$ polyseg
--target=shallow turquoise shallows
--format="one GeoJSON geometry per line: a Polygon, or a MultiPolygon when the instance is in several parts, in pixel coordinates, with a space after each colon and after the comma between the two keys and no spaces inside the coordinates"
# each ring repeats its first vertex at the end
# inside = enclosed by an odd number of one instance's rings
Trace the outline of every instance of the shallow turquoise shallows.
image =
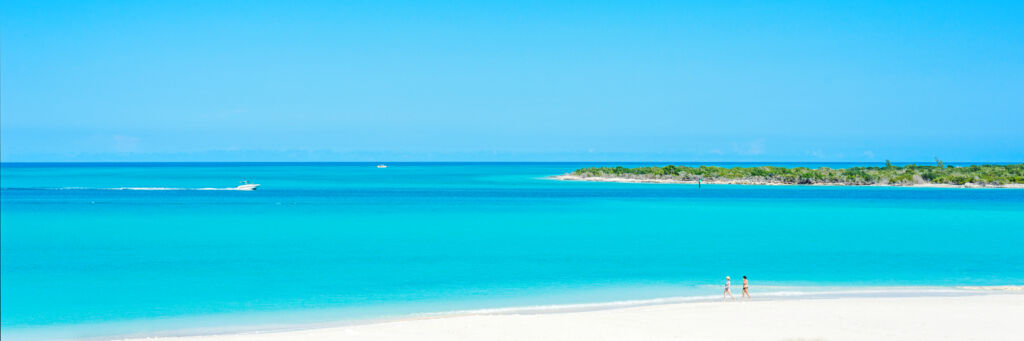
{"type": "Polygon", "coordinates": [[[857,187],[627,184],[556,181],[545,177],[599,164],[545,163],[396,163],[383,170],[366,163],[295,163],[186,164],[3,164],[0,188],[0,285],[0,320],[5,339],[159,334],[229,326],[284,325],[394,316],[413,313],[528,305],[611,301],[673,296],[717,295],[724,275],[749,276],[756,286],[925,286],[1022,284],[1024,273],[1024,190],[857,187]],[[242,179],[263,185],[255,191],[179,190],[210,187],[233,187],[242,179]],[[128,187],[164,189],[131,191],[128,187]]]}

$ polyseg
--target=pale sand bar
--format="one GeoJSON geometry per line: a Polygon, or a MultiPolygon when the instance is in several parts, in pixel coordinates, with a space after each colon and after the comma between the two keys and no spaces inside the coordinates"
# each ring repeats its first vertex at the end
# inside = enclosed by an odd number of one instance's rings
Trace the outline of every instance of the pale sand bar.
{"type": "Polygon", "coordinates": [[[481,313],[444,315],[349,326],[261,333],[164,338],[160,340],[1024,340],[1024,293],[998,290],[998,292],[952,296],[808,298],[761,300],[740,303],[704,302],[660,304],[601,310],[545,313],[481,313]]]}

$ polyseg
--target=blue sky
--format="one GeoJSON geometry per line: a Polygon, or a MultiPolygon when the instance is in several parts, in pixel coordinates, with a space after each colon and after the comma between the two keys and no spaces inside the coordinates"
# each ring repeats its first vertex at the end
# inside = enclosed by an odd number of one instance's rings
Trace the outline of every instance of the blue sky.
{"type": "Polygon", "coordinates": [[[0,13],[0,153],[2,161],[851,161],[928,161],[937,156],[950,161],[1023,161],[1024,155],[1024,6],[1017,2],[819,2],[383,1],[4,1],[0,13]]]}

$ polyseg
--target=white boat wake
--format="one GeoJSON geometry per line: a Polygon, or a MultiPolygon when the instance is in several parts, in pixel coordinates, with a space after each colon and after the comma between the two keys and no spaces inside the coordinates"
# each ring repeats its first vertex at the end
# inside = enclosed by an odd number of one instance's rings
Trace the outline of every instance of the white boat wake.
{"type": "MultiPolygon", "coordinates": [[[[104,190],[125,190],[148,191],[173,191],[196,190],[216,190],[239,191],[251,191],[256,189],[256,187],[250,187],[236,186],[238,187],[220,188],[214,188],[210,187],[204,188],[179,188],[157,187],[130,187],[108,188],[98,188],[104,190]]],[[[83,189],[81,188],[74,188],[77,189],[83,189]]]]}
{"type": "Polygon", "coordinates": [[[241,185],[235,187],[219,188],[208,187],[198,188],[185,188],[163,187],[127,187],[105,188],[72,187],[55,188],[59,190],[123,190],[146,191],[175,191],[198,190],[216,190],[239,191],[253,191],[260,187],[260,184],[254,184],[244,180],[241,185]]]}

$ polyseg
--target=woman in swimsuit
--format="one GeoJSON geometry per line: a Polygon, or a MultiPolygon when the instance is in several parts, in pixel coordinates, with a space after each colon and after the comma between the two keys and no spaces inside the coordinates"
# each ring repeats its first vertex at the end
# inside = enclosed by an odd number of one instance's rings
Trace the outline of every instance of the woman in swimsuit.
{"type": "Polygon", "coordinates": [[[750,296],[748,290],[749,285],[748,282],[747,276],[743,276],[743,285],[742,290],[741,299],[745,297],[745,298],[749,300],[750,296]]]}
{"type": "Polygon", "coordinates": [[[730,281],[730,277],[726,275],[726,283],[724,289],[723,297],[723,301],[726,301],[726,295],[736,301],[736,300],[731,293],[730,287],[731,287],[730,281]]]}

